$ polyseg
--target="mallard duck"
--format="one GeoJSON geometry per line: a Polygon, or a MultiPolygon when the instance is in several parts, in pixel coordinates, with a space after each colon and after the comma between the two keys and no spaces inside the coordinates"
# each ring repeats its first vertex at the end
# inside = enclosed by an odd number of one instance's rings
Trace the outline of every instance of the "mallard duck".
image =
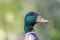
{"type": "Polygon", "coordinates": [[[34,25],[37,23],[41,22],[42,23],[49,22],[49,21],[44,19],[40,16],[39,15],[37,12],[28,12],[25,17],[24,21],[24,25],[25,35],[24,40],[40,40],[37,36],[34,31],[34,25]]]}

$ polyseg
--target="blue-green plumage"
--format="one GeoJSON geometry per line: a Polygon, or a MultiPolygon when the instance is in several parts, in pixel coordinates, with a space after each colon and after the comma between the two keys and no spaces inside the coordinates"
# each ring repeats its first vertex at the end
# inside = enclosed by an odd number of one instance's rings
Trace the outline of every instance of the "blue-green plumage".
{"type": "Polygon", "coordinates": [[[25,33],[29,32],[29,31],[33,30],[34,24],[36,24],[36,22],[35,22],[37,18],[38,14],[34,12],[31,12],[27,13],[27,15],[25,17],[24,23],[25,21],[24,25],[25,33]]]}

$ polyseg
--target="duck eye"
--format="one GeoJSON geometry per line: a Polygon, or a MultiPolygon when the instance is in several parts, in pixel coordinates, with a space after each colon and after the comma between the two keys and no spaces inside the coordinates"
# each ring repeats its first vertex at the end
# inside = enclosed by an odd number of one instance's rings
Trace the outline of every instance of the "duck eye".
{"type": "Polygon", "coordinates": [[[41,19],[40,17],[39,19],[41,19]]]}

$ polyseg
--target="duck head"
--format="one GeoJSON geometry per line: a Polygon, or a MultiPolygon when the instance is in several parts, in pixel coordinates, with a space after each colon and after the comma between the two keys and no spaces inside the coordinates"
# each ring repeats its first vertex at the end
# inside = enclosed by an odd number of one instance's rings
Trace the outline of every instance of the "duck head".
{"type": "Polygon", "coordinates": [[[40,16],[39,15],[38,13],[34,12],[30,12],[26,14],[24,21],[24,27],[25,33],[27,33],[35,29],[33,29],[33,28],[36,23],[41,23],[39,22],[43,23],[48,22],[50,21],[44,19],[40,16]]]}

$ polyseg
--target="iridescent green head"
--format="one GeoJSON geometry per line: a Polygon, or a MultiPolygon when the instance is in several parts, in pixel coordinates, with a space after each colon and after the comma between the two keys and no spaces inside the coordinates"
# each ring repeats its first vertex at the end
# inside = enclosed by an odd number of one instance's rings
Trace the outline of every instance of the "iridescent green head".
{"type": "Polygon", "coordinates": [[[40,15],[35,12],[30,12],[26,14],[24,21],[24,27],[25,33],[27,33],[35,29],[33,29],[33,28],[36,23],[41,22],[50,22],[44,19],[40,16],[38,16],[40,15]]]}

